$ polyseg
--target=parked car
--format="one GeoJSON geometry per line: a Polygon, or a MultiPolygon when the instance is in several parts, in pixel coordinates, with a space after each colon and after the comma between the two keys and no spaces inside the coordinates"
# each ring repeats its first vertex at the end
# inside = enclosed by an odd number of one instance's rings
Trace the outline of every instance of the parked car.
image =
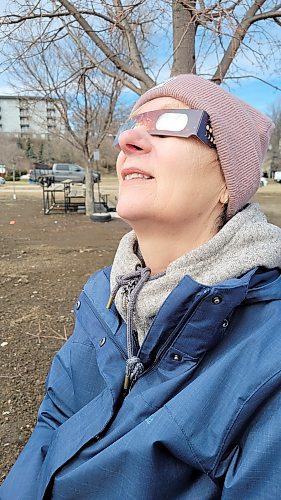
{"type": "Polygon", "coordinates": [[[265,186],[269,185],[268,184],[268,179],[263,176],[260,178],[260,187],[265,186]]]}
{"type": "Polygon", "coordinates": [[[281,183],[281,171],[276,171],[274,175],[274,181],[281,183]]]}
{"type": "MultiPolygon", "coordinates": [[[[60,182],[67,179],[71,180],[73,182],[85,182],[85,169],[77,164],[61,163],[57,163],[53,165],[52,174],[54,177],[55,182],[60,182]]],[[[96,171],[92,171],[94,182],[99,182],[101,178],[100,172],[96,171]]]]}
{"type": "Polygon", "coordinates": [[[5,183],[6,182],[4,177],[0,177],[0,185],[4,185],[5,183]]]}

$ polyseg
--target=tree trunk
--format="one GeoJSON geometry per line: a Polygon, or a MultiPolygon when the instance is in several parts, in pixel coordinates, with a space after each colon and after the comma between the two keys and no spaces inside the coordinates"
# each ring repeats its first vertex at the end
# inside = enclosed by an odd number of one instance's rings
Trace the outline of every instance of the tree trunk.
{"type": "Polygon", "coordinates": [[[281,126],[277,123],[274,131],[272,137],[271,143],[271,147],[272,157],[270,167],[270,173],[271,175],[275,173],[276,171],[280,171],[281,165],[281,155],[280,151],[281,139],[281,126]]]}
{"type": "Polygon", "coordinates": [[[94,207],[93,188],[93,184],[92,167],[90,161],[89,161],[85,171],[86,197],[85,203],[86,209],[86,215],[89,216],[94,212],[94,207]]]}
{"type": "MultiPolygon", "coordinates": [[[[173,16],[173,44],[174,58],[171,75],[174,76],[184,73],[196,73],[195,45],[196,27],[196,23],[192,13],[191,9],[181,4],[179,0],[173,0],[172,8],[173,16]]],[[[192,0],[189,2],[191,7],[196,5],[196,1],[192,0]]]]}

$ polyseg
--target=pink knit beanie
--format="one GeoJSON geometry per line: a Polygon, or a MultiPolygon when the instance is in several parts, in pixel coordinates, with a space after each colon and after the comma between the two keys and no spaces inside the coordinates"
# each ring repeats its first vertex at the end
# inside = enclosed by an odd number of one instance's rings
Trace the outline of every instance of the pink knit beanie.
{"type": "Polygon", "coordinates": [[[192,108],[205,110],[209,114],[221,166],[229,193],[229,200],[227,212],[227,218],[231,217],[248,202],[258,189],[260,182],[262,162],[266,153],[274,124],[270,119],[249,105],[210,81],[192,74],[183,74],[172,78],[148,91],[140,97],[134,107],[134,111],[146,102],[159,97],[174,97],[192,108]]]}

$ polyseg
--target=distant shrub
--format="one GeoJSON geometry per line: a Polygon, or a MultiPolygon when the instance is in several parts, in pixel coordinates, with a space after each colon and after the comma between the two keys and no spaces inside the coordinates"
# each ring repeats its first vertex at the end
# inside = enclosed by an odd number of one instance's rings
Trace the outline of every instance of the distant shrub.
{"type": "MultiPolygon", "coordinates": [[[[11,171],[9,171],[6,176],[6,178],[5,176],[6,181],[12,181],[13,179],[13,172],[11,171]]],[[[20,179],[20,175],[22,175],[22,171],[21,173],[17,170],[15,170],[15,181],[19,181],[20,179]]]]}

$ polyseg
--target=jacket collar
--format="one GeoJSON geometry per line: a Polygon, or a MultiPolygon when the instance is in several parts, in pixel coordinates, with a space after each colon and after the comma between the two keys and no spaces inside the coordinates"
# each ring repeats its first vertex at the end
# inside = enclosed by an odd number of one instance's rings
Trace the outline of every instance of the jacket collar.
{"type": "MultiPolygon", "coordinates": [[[[276,299],[281,299],[281,278],[279,270],[266,270],[259,268],[255,268],[241,277],[227,280],[214,286],[205,286],[195,281],[189,276],[185,276],[170,294],[159,310],[143,343],[140,353],[144,365],[152,363],[162,347],[173,341],[176,348],[192,357],[197,358],[216,344],[224,333],[224,327],[229,321],[231,315],[235,308],[244,302],[251,302],[276,299]]],[[[106,324],[123,350],[126,351],[126,343],[125,326],[114,305],[109,311],[106,307],[110,290],[110,266],[92,276],[85,286],[84,291],[87,296],[93,310],[102,323],[106,324]]]]}

